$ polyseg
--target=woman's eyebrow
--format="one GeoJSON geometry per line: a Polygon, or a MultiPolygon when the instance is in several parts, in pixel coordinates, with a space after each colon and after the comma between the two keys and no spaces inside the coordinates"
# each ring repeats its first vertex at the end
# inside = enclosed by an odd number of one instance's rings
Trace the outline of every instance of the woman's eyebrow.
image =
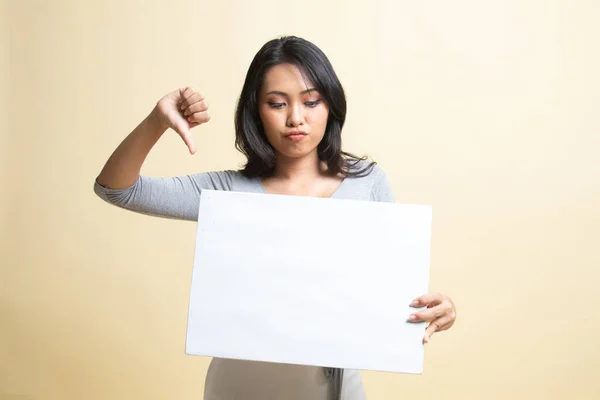
{"type": "MultiPolygon", "coordinates": [[[[273,94],[282,96],[287,97],[288,95],[287,93],[280,91],[275,90],[267,93],[269,95],[273,94]]],[[[304,94],[311,92],[318,92],[316,88],[310,88],[300,93],[301,95],[304,94]]]]}

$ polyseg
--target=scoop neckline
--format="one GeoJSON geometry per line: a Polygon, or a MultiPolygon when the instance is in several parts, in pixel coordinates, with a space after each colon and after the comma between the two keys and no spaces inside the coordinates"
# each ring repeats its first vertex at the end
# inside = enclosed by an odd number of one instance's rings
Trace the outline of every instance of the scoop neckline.
{"type": "MultiPolygon", "coordinates": [[[[309,197],[325,199],[329,199],[334,198],[344,184],[345,182],[348,178],[346,175],[341,181],[334,191],[331,195],[327,197],[313,196],[303,196],[305,197],[309,197]]],[[[256,179],[260,187],[263,194],[272,195],[283,195],[285,194],[268,193],[265,187],[261,178],[257,177],[256,179]]]]}

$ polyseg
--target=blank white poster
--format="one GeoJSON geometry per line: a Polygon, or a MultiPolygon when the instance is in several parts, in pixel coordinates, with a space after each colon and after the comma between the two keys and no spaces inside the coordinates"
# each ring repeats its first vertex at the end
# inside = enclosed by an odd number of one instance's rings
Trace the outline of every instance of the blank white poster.
{"type": "Polygon", "coordinates": [[[384,203],[349,200],[204,190],[201,194],[188,319],[186,353],[213,357],[404,373],[422,373],[424,353],[422,340],[426,324],[407,322],[408,316],[416,310],[408,305],[416,297],[428,292],[432,212],[430,206],[384,203]]]}

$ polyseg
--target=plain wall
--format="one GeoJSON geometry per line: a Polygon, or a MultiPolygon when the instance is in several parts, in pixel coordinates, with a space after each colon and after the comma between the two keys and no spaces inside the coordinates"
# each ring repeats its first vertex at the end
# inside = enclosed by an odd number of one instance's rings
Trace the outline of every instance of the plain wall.
{"type": "MultiPolygon", "coordinates": [[[[10,46],[10,29],[7,3],[0,1],[0,178],[5,185],[5,190],[9,175],[8,174],[8,163],[7,156],[8,152],[9,124],[8,120],[9,112],[9,106],[10,64],[9,60],[10,46]]],[[[9,213],[8,201],[0,200],[0,253],[2,256],[0,267],[0,279],[4,278],[4,257],[6,257],[8,249],[8,211],[9,213]]]]}
{"type": "Polygon", "coordinates": [[[372,156],[389,175],[398,202],[431,204],[434,211],[430,290],[445,292],[456,301],[458,317],[454,329],[435,335],[427,348],[423,376],[363,372],[368,399],[600,399],[599,291],[600,273],[600,107],[599,7],[598,1],[374,1],[257,1],[17,1],[2,3],[2,108],[2,204],[3,216],[0,295],[0,399],[58,400],[153,399],[201,399],[209,359],[184,355],[188,302],[196,224],[143,216],[109,206],[94,195],[91,185],[111,152],[166,92],[189,84],[204,93],[211,104],[212,122],[195,129],[199,152],[193,157],[172,131],[152,151],[142,173],[167,176],[238,167],[243,160],[233,147],[233,112],[249,62],[264,42],[283,34],[297,34],[315,42],[329,56],[347,92],[349,108],[344,135],[345,150],[372,156]]]}

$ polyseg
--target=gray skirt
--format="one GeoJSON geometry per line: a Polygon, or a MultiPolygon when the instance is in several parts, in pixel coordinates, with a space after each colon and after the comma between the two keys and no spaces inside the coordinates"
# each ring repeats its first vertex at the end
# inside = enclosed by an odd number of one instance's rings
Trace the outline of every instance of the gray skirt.
{"type": "Polygon", "coordinates": [[[366,396],[359,371],[347,369],[343,370],[299,365],[214,358],[210,364],[205,383],[204,400],[336,400],[365,400],[366,396]]]}

